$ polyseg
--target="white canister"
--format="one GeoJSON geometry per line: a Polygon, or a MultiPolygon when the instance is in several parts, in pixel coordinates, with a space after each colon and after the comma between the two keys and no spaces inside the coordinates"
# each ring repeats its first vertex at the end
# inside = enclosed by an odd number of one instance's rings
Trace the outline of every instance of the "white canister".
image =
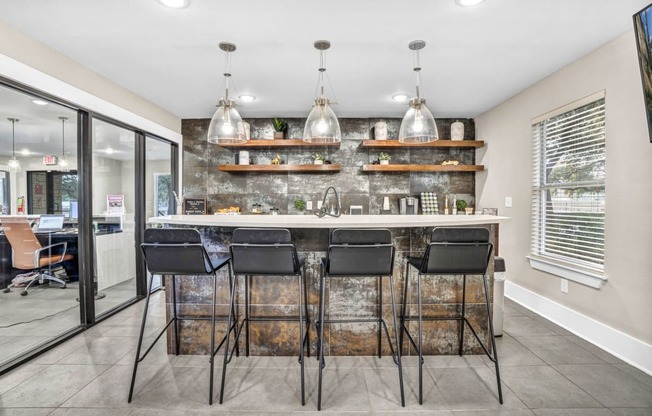
{"type": "Polygon", "coordinates": [[[243,122],[244,131],[246,140],[250,140],[251,139],[250,132],[250,124],[247,122],[243,122]]]}
{"type": "Polygon", "coordinates": [[[451,124],[451,140],[458,141],[460,141],[464,139],[464,125],[463,123],[459,121],[455,121],[455,122],[451,124]]]}
{"type": "Polygon", "coordinates": [[[249,151],[244,150],[240,150],[242,151],[239,151],[239,165],[249,165],[250,163],[250,158],[249,151]]]}
{"type": "Polygon", "coordinates": [[[379,120],[381,121],[376,122],[374,126],[374,136],[375,140],[387,140],[388,131],[387,128],[387,123],[383,120],[379,120]]]}

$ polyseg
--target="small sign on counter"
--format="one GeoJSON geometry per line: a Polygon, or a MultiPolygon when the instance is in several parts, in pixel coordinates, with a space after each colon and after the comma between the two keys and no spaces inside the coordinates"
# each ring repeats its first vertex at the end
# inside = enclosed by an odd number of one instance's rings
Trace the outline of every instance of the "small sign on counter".
{"type": "Polygon", "coordinates": [[[206,204],[206,198],[184,198],[183,211],[183,215],[207,215],[206,204]]]}

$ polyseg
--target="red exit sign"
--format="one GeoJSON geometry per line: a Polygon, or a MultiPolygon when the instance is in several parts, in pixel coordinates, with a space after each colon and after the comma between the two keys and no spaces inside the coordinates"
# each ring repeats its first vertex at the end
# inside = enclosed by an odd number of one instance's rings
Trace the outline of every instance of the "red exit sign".
{"type": "Polygon", "coordinates": [[[44,165],[54,165],[58,164],[58,160],[57,156],[51,155],[47,155],[49,156],[44,156],[42,160],[44,165]]]}

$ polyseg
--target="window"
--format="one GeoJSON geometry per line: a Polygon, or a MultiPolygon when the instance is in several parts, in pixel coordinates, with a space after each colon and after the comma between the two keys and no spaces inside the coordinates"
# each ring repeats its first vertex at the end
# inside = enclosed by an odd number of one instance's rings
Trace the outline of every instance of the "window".
{"type": "Polygon", "coordinates": [[[533,164],[531,262],[532,267],[599,288],[604,282],[605,164],[605,97],[603,91],[533,120],[532,130],[533,142],[533,164]]]}

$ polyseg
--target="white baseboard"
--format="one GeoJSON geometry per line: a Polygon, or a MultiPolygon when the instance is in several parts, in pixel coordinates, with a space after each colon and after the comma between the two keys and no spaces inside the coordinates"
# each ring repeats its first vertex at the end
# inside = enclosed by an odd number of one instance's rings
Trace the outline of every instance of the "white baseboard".
{"type": "Polygon", "coordinates": [[[631,365],[647,373],[652,375],[652,345],[646,343],[598,321],[511,282],[505,281],[505,296],[582,338],[592,343],[631,365]]]}

